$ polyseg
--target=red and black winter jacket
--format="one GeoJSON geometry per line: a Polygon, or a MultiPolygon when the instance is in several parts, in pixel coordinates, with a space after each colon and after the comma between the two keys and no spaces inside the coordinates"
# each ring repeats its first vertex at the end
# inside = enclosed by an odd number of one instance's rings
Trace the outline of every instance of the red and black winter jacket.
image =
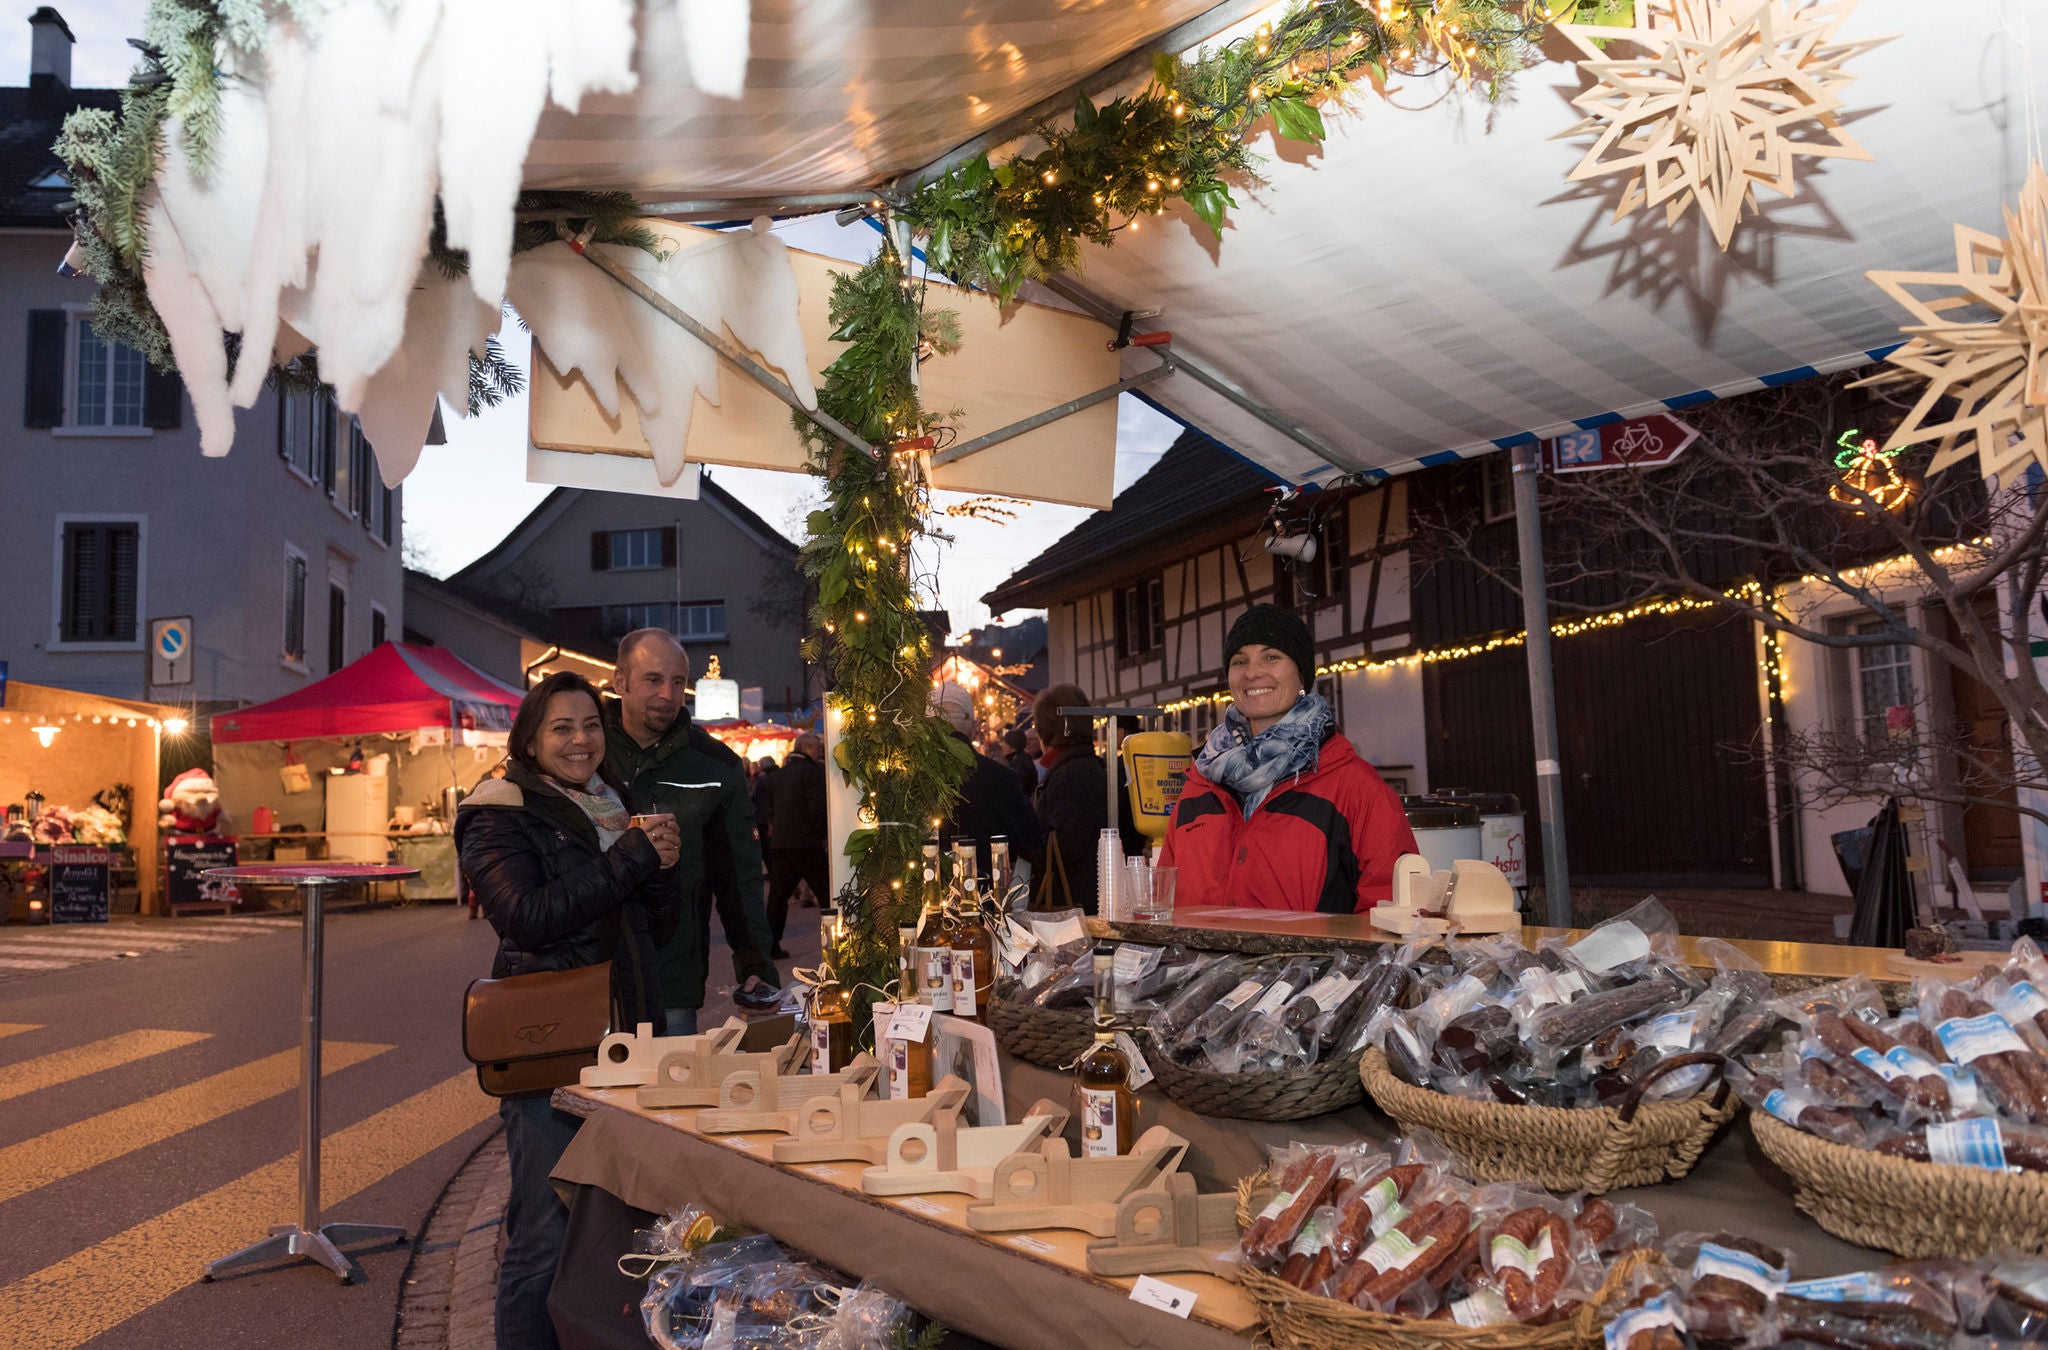
{"type": "Polygon", "coordinates": [[[1320,749],[1317,767],[1277,786],[1247,822],[1236,794],[1210,781],[1191,765],[1158,863],[1179,868],[1176,905],[1226,906],[1350,913],[1390,901],[1393,866],[1400,854],[1419,851],[1398,797],[1342,735],[1333,733],[1320,749]]]}

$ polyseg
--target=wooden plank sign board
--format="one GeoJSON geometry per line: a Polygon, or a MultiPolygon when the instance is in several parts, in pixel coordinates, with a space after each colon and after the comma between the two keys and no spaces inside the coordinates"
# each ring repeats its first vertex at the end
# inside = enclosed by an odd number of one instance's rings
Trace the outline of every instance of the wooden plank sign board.
{"type": "MultiPolygon", "coordinates": [[[[958,313],[963,340],[955,354],[930,357],[919,366],[922,405],[935,410],[961,409],[956,433],[963,442],[1119,381],[1119,356],[1107,349],[1114,332],[1091,317],[1023,301],[1001,309],[987,296],[934,282],[927,291],[926,308],[958,313]]],[[[933,470],[935,487],[1108,509],[1113,503],[1117,400],[1110,400],[933,470]]],[[[806,450],[792,426],[790,409],[735,368],[721,362],[717,405],[696,394],[684,451],[690,461],[802,472],[806,450]]],[[[607,416],[581,373],[563,375],[536,344],[530,387],[530,440],[539,449],[652,459],[633,399],[621,397],[618,417],[607,416]]],[[[833,339],[828,307],[833,275],[857,270],[858,264],[792,249],[786,252],[798,280],[800,326],[816,381],[845,348],[833,339]]],[[[717,243],[723,232],[648,219],[642,223],[678,252],[717,243]]],[[[691,315],[716,331],[720,315],[691,315]]],[[[642,304],[621,287],[618,304],[642,304]]]]}
{"type": "Polygon", "coordinates": [[[95,847],[59,846],[54,849],[49,874],[50,900],[49,923],[55,924],[108,923],[110,919],[110,886],[112,855],[111,850],[95,847]]]}

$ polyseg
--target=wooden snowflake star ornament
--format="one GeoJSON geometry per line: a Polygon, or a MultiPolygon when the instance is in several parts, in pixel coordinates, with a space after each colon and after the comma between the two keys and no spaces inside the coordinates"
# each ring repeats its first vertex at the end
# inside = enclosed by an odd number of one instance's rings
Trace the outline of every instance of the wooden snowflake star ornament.
{"type": "Polygon", "coordinates": [[[1915,319],[1900,330],[1909,340],[1886,360],[1886,368],[1857,384],[1879,386],[1925,382],[1919,400],[1886,443],[1886,449],[1938,437],[1930,474],[1975,454],[1985,477],[2001,476],[2031,459],[2048,467],[2048,172],[2033,162],[2015,207],[2004,208],[2006,238],[1955,225],[1956,268],[1949,272],[1871,271],[1866,275],[1915,319]],[[1945,420],[1935,415],[1949,398],[1955,403],[1945,420]]]}
{"type": "Polygon", "coordinates": [[[1852,76],[1842,68],[1850,58],[1890,38],[1837,43],[1834,36],[1858,0],[1639,0],[1635,27],[1560,24],[1556,27],[1582,54],[1578,68],[1595,83],[1571,101],[1586,117],[1555,138],[1593,135],[1596,140],[1567,178],[1578,181],[1628,174],[1615,222],[1644,206],[1663,206],[1667,224],[1676,224],[1695,202],[1724,253],[1745,210],[1756,210],[1755,189],[1762,185],[1790,198],[1797,190],[1795,167],[1798,156],[1871,159],[1835,117],[1852,76]]]}

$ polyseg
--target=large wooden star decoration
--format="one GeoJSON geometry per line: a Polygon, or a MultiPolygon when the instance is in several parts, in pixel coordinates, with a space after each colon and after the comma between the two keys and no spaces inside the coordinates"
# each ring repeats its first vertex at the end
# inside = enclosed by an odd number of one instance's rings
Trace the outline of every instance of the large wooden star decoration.
{"type": "Polygon", "coordinates": [[[2031,165],[2016,206],[2004,208],[2006,238],[1955,225],[1956,266],[1953,272],[1870,271],[1867,276],[1915,319],[1900,330],[1909,340],[1887,359],[1886,368],[1857,384],[1880,386],[1925,382],[1919,400],[1886,443],[1886,450],[1926,438],[1938,441],[1930,473],[1975,454],[1985,477],[2000,476],[2031,459],[2048,467],[2048,175],[2037,161],[2031,165]],[[1947,399],[1954,402],[1945,420],[1938,413],[1947,399]]]}
{"type": "Polygon", "coordinates": [[[1840,125],[1841,91],[1854,77],[1842,68],[1850,58],[1890,38],[1838,43],[1832,40],[1858,0],[1639,0],[1635,27],[1559,24],[1557,29],[1583,54],[1577,65],[1595,83],[1571,101],[1586,117],[1557,137],[1594,135],[1594,143],[1568,177],[1572,182],[1628,174],[1614,221],[1644,206],[1664,208],[1667,224],[1676,224],[1696,201],[1724,253],[1746,209],[1756,210],[1755,189],[1762,185],[1790,198],[1797,190],[1795,167],[1798,157],[1872,158],[1840,125]]]}

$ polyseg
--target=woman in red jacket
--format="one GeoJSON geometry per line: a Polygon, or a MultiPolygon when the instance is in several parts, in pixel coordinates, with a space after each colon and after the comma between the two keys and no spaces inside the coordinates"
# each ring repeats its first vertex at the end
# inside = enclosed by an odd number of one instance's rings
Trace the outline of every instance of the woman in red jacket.
{"type": "Polygon", "coordinates": [[[1179,868],[1177,905],[1355,912],[1390,900],[1393,865],[1400,854],[1419,851],[1398,797],[1338,732],[1329,702],[1307,688],[1314,668],[1312,634],[1298,616],[1272,604],[1253,606],[1231,627],[1224,659],[1233,702],[1194,760],[1158,862],[1179,868]]]}

